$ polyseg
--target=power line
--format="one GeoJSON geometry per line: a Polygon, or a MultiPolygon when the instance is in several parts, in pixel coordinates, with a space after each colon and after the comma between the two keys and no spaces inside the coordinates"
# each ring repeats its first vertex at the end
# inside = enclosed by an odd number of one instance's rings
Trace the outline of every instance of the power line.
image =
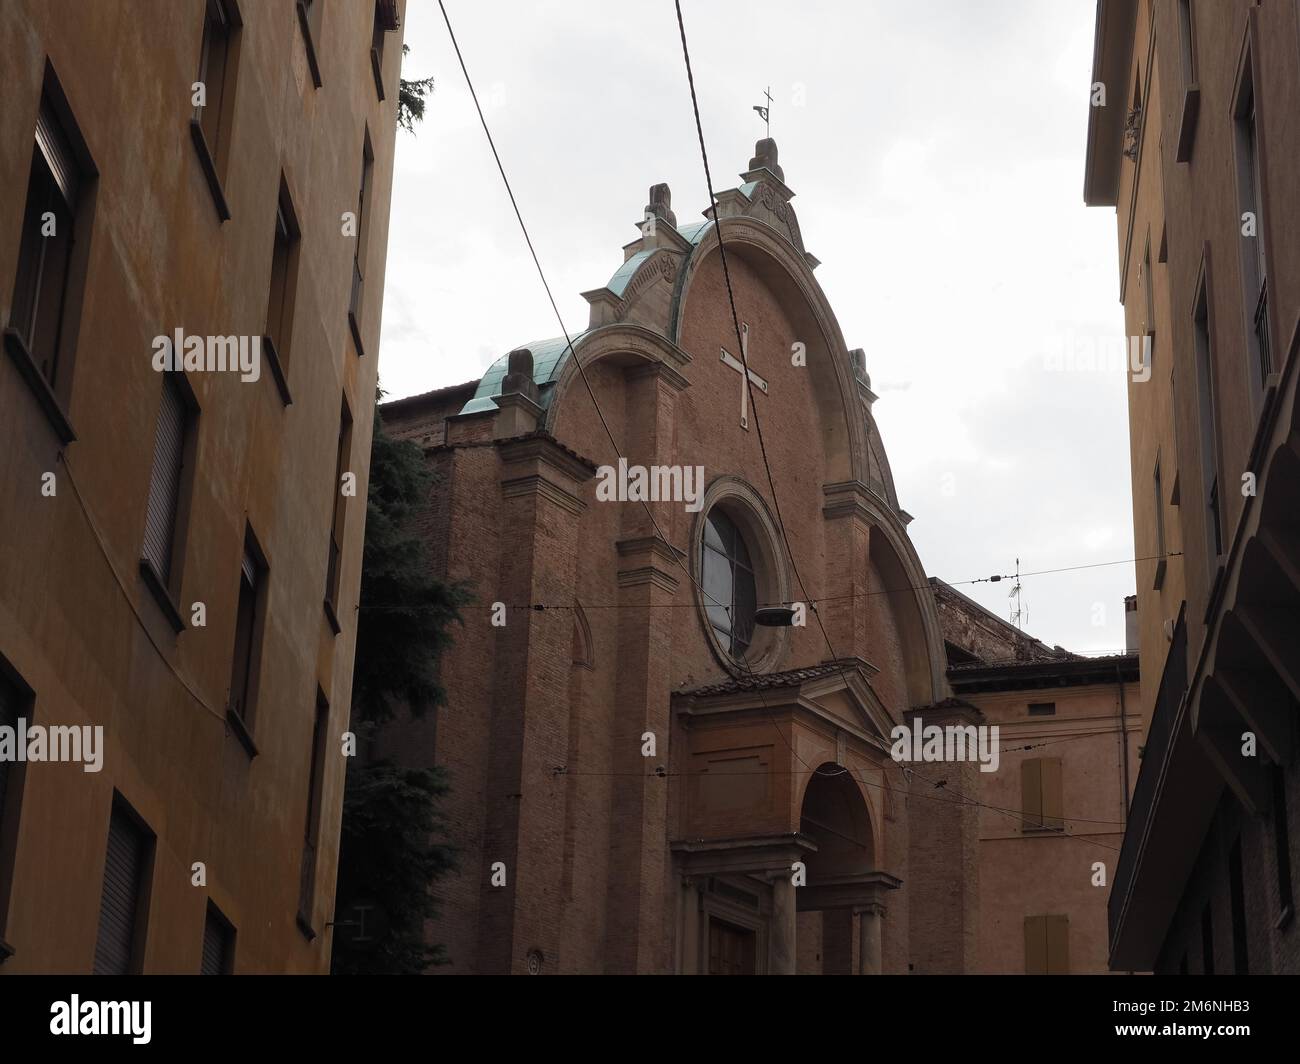
{"type": "MultiPolygon", "coordinates": [[[[1182,556],[1181,551],[1164,554],[1083,564],[1019,574],[1023,577],[1047,575],[1093,568],[1160,560],[1182,556]]],[[[924,584],[899,586],[838,595],[826,595],[808,599],[806,603],[810,608],[816,604],[882,595],[930,589],[932,585],[928,582],[924,584]]],[[[694,608],[695,603],[668,603],[642,604],[609,603],[605,604],[581,604],[583,611],[602,609],[616,610],[694,608]]],[[[508,609],[541,611],[548,610],[562,610],[578,608],[574,603],[525,603],[521,604],[506,604],[508,609]]],[[[989,577],[940,582],[949,587],[955,587],[1014,578],[1012,574],[996,574],[989,577]]],[[[403,609],[412,608],[402,605],[374,604],[358,607],[362,609],[403,609]]],[[[493,609],[493,604],[471,604],[468,609],[493,609]]],[[[757,606],[789,605],[783,602],[758,602],[757,606]]],[[[723,606],[714,599],[714,604],[723,606]]]]}
{"type": "MultiPolygon", "coordinates": [[[[553,311],[566,341],[566,350],[570,351],[597,416],[620,462],[624,460],[622,452],[603,413],[586,373],[582,360],[578,356],[550,288],[492,137],[449,19],[443,0],[439,0],[440,9],[484,132],[491,148],[496,165],[507,191],[511,204],[553,311]]],[[[722,604],[704,588],[673,550],[669,554],[700,593],[724,611],[734,625],[735,621],[731,607],[722,604]]],[[[666,544],[670,542],[660,527],[646,500],[640,500],[659,539],[666,544]]],[[[781,730],[773,716],[770,722],[797,760],[803,763],[797,752],[781,730]]],[[[740,662],[752,678],[755,673],[742,653],[740,662]]],[[[770,711],[770,706],[760,692],[760,699],[770,711]]]]}

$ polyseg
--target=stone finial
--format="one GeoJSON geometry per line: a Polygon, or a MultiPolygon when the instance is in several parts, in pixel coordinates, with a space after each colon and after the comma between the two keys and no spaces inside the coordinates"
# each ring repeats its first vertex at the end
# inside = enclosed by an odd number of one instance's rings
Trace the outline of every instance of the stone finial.
{"type": "Polygon", "coordinates": [[[534,377],[534,366],[532,352],[526,348],[520,348],[509,352],[507,372],[503,378],[501,392],[502,396],[518,393],[537,403],[539,392],[534,377]]]}
{"type": "Polygon", "coordinates": [[[766,138],[756,142],[755,155],[750,161],[748,168],[751,171],[762,168],[768,169],[780,180],[784,183],[784,176],[783,171],[778,162],[778,149],[774,138],[766,138]]]}
{"type": "Polygon", "coordinates": [[[849,350],[849,356],[855,377],[870,388],[870,378],[865,366],[865,351],[861,348],[849,350]]]}
{"type": "Polygon", "coordinates": [[[665,183],[658,183],[649,188],[649,204],[645,207],[644,211],[647,216],[652,215],[667,222],[676,229],[677,222],[675,214],[671,208],[671,191],[669,185],[665,183]]]}

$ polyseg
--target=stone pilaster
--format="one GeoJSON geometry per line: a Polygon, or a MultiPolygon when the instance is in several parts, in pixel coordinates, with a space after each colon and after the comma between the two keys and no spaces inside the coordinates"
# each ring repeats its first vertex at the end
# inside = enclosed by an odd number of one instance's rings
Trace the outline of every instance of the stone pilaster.
{"type": "Polygon", "coordinates": [[[580,485],[593,474],[594,468],[542,434],[499,442],[499,486],[502,495],[500,568],[497,587],[481,593],[507,605],[506,625],[496,630],[490,754],[484,801],[486,808],[480,891],[479,968],[488,972],[526,972],[530,951],[541,953],[542,971],[556,971],[560,948],[565,787],[554,769],[565,764],[569,728],[568,685],[572,626],[566,611],[531,611],[530,603],[571,603],[576,577],[579,519],[585,505],[578,495],[580,485]],[[491,885],[495,862],[504,864],[505,886],[491,885]]]}
{"type": "MultiPolygon", "coordinates": [[[[672,633],[674,610],[669,609],[686,577],[682,552],[659,535],[672,536],[683,506],[680,501],[649,502],[656,521],[652,523],[640,502],[601,503],[620,506],[618,645],[613,755],[613,821],[620,826],[611,839],[607,917],[606,968],[611,973],[667,972],[671,969],[672,881],[667,855],[668,777],[656,774],[656,768],[669,765],[672,633]],[[642,756],[644,734],[654,735],[655,757],[642,756]]],[[[671,464],[679,460],[671,453],[675,397],[686,382],[679,373],[660,362],[627,370],[627,409],[631,414],[625,446],[629,465],[671,464]]]]}

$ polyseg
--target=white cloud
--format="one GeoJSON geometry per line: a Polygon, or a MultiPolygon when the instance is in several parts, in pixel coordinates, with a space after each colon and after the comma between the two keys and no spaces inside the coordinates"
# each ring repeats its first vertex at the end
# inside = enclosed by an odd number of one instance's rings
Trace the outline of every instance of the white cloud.
{"type": "MultiPolygon", "coordinates": [[[[881,399],[875,406],[902,504],[917,518],[909,529],[929,572],[953,582],[1012,570],[1018,555],[1025,573],[1132,557],[1125,385],[1122,374],[1052,372],[1045,360],[1054,346],[1124,332],[1117,296],[1114,213],[1081,204],[1094,5],[1090,1],[942,0],[926,5],[687,1],[684,8],[715,188],[733,187],[764,127],[751,108],[772,86],[772,125],[803,232],[850,347],[862,346],[881,399]]],[[[451,17],[547,276],[570,332],[586,326],[587,306],[578,293],[603,283],[620,263],[653,182],[669,181],[680,221],[698,218],[707,198],[672,5],[657,3],[448,4],[451,17]]],[[[492,359],[521,343],[559,333],[492,160],[436,5],[412,2],[407,10],[408,76],[434,75],[436,86],[417,136],[399,135],[380,363],[383,385],[396,397],[475,378],[492,359]]],[[[1123,596],[1134,588],[1132,564],[1025,578],[1032,633],[1079,651],[1123,649],[1123,596]],[[1093,603],[1106,603],[1106,626],[1093,626],[1093,603]]],[[[972,584],[961,589],[1006,617],[1006,584],[972,584]]]]}

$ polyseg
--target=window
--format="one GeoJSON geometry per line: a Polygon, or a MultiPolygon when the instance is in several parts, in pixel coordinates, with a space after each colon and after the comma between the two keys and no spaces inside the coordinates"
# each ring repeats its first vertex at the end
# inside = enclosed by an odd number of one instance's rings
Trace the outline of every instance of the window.
{"type": "Polygon", "coordinates": [[[1268,317],[1268,289],[1265,253],[1265,237],[1258,127],[1251,56],[1247,51],[1234,109],[1235,143],[1239,214],[1240,218],[1243,303],[1246,319],[1247,346],[1252,356],[1251,378],[1257,390],[1262,393],[1272,369],[1268,317]]]}
{"type": "Polygon", "coordinates": [[[1144,292],[1145,306],[1144,335],[1151,337],[1150,346],[1147,353],[1149,360],[1148,365],[1153,367],[1153,353],[1155,332],[1154,279],[1152,271],[1150,240],[1149,235],[1144,248],[1140,279],[1144,292]]]}
{"type": "Polygon", "coordinates": [[[1210,329],[1206,280],[1203,275],[1197,294],[1194,313],[1194,337],[1199,399],[1199,421],[1203,484],[1207,509],[1207,545],[1213,552],[1210,559],[1212,569],[1222,553],[1223,538],[1218,486],[1217,407],[1212,343],[1210,329]]]}
{"type": "Polygon", "coordinates": [[[387,29],[385,10],[388,5],[381,0],[376,0],[374,14],[370,54],[372,70],[378,99],[382,102],[385,98],[382,68],[385,39],[385,33],[387,29]]]}
{"type": "Polygon", "coordinates": [[[70,381],[86,262],[84,234],[90,231],[91,192],[95,171],[52,71],[47,66],[45,87],[39,107],[26,190],[16,275],[4,345],[64,444],[75,438],[63,411],[71,397],[70,381]]]}
{"type": "Polygon", "coordinates": [[[1229,873],[1231,904],[1233,949],[1235,974],[1249,974],[1244,887],[1240,837],[1234,843],[1229,855],[1229,873]]]}
{"type": "Polygon", "coordinates": [[[1069,974],[1069,915],[1041,915],[1024,917],[1025,961],[1025,974],[1040,975],[1069,974]]]}
{"type": "Polygon", "coordinates": [[[1059,758],[1026,759],[1021,765],[1023,830],[1027,832],[1038,831],[1064,831],[1062,801],[1062,764],[1059,758]]]}
{"type": "Polygon", "coordinates": [[[1277,765],[1270,766],[1272,809],[1275,848],[1276,878],[1278,889],[1280,916],[1285,919],[1293,910],[1290,843],[1286,802],[1285,776],[1282,768],[1277,765]]]}
{"type": "Polygon", "coordinates": [[[345,400],[342,405],[336,462],[336,468],[331,499],[331,523],[327,571],[327,583],[324,603],[327,617],[336,635],[341,629],[337,613],[341,564],[341,542],[344,534],[346,497],[342,492],[342,481],[350,459],[350,441],[352,422],[349,410],[345,400]]]}
{"type": "Polygon", "coordinates": [[[316,715],[311,740],[309,786],[302,857],[298,922],[310,939],[315,935],[312,923],[315,895],[316,865],[323,792],[329,707],[323,693],[318,690],[316,715]]]}
{"type": "Polygon", "coordinates": [[[706,516],[702,549],[701,571],[707,617],[717,638],[724,649],[734,657],[743,657],[752,640],[756,605],[756,586],[753,565],[744,539],[736,525],[721,511],[715,508],[706,516]]]}
{"type": "Polygon", "coordinates": [[[233,928],[216,907],[209,902],[206,910],[200,970],[200,975],[224,975],[233,973],[233,960],[235,933],[233,928]]]}
{"type": "Polygon", "coordinates": [[[1131,106],[1126,116],[1122,151],[1125,157],[1136,160],[1139,152],[1143,127],[1143,106],[1141,82],[1141,72],[1137,71],[1135,77],[1131,106]]]}
{"type": "Polygon", "coordinates": [[[198,69],[196,80],[202,87],[201,102],[196,102],[191,122],[191,133],[204,175],[214,199],[219,218],[223,222],[231,217],[221,186],[229,154],[230,131],[233,121],[236,78],[239,50],[238,37],[242,23],[234,0],[206,0],[198,69]]]}
{"type": "Polygon", "coordinates": [[[145,896],[153,846],[153,837],[121,800],[115,800],[110,822],[101,903],[99,927],[92,974],[101,975],[139,974],[143,952],[147,904],[145,896]]]}
{"type": "Polygon", "coordinates": [[[1180,41],[1180,54],[1184,88],[1189,88],[1197,82],[1196,56],[1192,0],[1178,0],[1179,33],[1180,41]]]}
{"type": "Polygon", "coordinates": [[[367,129],[364,139],[361,175],[356,212],[356,241],[354,251],[354,268],[348,314],[349,323],[358,356],[364,355],[364,347],[361,336],[360,323],[363,300],[365,253],[369,237],[369,215],[372,179],[373,154],[367,129]]]}
{"type": "Polygon", "coordinates": [[[1154,582],[1154,590],[1162,587],[1167,565],[1167,553],[1164,518],[1164,499],[1160,456],[1158,452],[1153,473],[1154,510],[1155,518],[1154,524],[1156,537],[1155,548],[1156,564],[1154,582]]]}
{"type": "Polygon", "coordinates": [[[300,29],[303,37],[306,54],[314,86],[320,88],[322,81],[317,54],[317,49],[320,39],[324,0],[297,0],[297,10],[300,29]]]}
{"type": "MultiPolygon", "coordinates": [[[[2,941],[13,875],[21,791],[25,764],[0,758],[0,963],[13,951],[2,941]]],[[[19,718],[30,719],[33,697],[31,691],[0,657],[0,727],[16,729],[19,718]]]]}
{"type": "Polygon", "coordinates": [[[1202,962],[1202,972],[1206,975],[1215,975],[1213,930],[1211,906],[1208,901],[1202,911],[1201,920],[1202,962]]]}
{"type": "Polygon", "coordinates": [[[240,567],[235,636],[228,706],[229,711],[238,717],[238,723],[250,732],[256,705],[256,679],[258,674],[266,582],[266,566],[250,532],[247,532],[240,567]]]}
{"type": "Polygon", "coordinates": [[[282,175],[276,208],[271,273],[263,348],[282,399],[287,406],[291,402],[286,379],[289,364],[300,249],[300,228],[282,175]]]}
{"type": "Polygon", "coordinates": [[[1056,711],[1056,707],[1054,702],[1028,703],[1028,714],[1031,716],[1044,716],[1055,715],[1056,711]]]}
{"type": "Polygon", "coordinates": [[[146,514],[141,570],[155,596],[163,600],[162,604],[177,631],[183,630],[184,622],[176,611],[174,596],[179,588],[179,565],[184,524],[183,519],[187,461],[192,461],[194,412],[191,395],[181,372],[165,372],[163,378],[146,514]]]}

